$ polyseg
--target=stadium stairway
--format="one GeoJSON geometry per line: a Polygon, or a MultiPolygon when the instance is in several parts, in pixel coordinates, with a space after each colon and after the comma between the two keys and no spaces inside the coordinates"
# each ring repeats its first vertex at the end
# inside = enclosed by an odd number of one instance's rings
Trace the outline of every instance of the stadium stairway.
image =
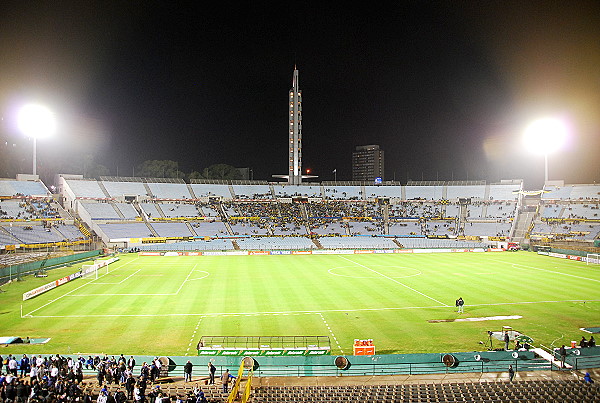
{"type": "Polygon", "coordinates": [[[198,236],[190,222],[186,220],[185,223],[188,229],[191,233],[194,236],[198,236]]]}
{"type": "Polygon", "coordinates": [[[196,196],[190,183],[187,183],[186,185],[189,192],[193,199],[197,199],[197,196],[196,196]]]}
{"type": "Polygon", "coordinates": [[[545,359],[554,365],[561,369],[571,369],[573,368],[570,364],[561,362],[561,360],[556,359],[552,354],[541,348],[536,348],[532,350],[531,350],[541,357],[545,359]]]}
{"type": "Polygon", "coordinates": [[[108,191],[104,185],[105,184],[101,181],[97,181],[98,184],[100,188],[104,194],[106,198],[110,198],[111,196],[108,191]]]}
{"type": "Polygon", "coordinates": [[[398,244],[398,247],[402,249],[403,248],[405,247],[395,238],[391,240],[394,242],[397,246],[398,244]]]}

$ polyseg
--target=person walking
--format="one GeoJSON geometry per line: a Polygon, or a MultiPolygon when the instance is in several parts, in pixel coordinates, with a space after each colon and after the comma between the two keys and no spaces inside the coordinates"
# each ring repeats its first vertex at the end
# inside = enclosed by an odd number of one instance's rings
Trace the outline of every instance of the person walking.
{"type": "Polygon", "coordinates": [[[509,381],[512,382],[514,377],[515,373],[514,369],[512,365],[509,365],[508,374],[509,372],[509,381]]]}
{"type": "Polygon", "coordinates": [[[222,387],[223,393],[228,393],[228,385],[230,381],[230,379],[235,378],[234,376],[229,373],[229,369],[226,369],[226,370],[221,376],[222,387]]]}
{"type": "Polygon", "coordinates": [[[192,370],[193,366],[190,360],[188,360],[184,367],[185,382],[191,382],[192,376],[192,370]]]}
{"type": "Polygon", "coordinates": [[[215,378],[216,368],[209,360],[208,364],[209,376],[209,384],[215,384],[215,378]]]}

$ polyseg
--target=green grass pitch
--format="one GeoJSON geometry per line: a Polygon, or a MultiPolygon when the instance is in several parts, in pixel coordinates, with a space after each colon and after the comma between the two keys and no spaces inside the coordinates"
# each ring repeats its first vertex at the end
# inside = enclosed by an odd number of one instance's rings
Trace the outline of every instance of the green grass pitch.
{"type": "Polygon", "coordinates": [[[528,335],[538,344],[559,345],[581,338],[580,327],[600,326],[600,268],[579,262],[542,256],[530,252],[413,254],[154,257],[122,254],[121,260],[100,271],[98,280],[78,279],[30,300],[22,301],[21,293],[76,271],[76,266],[50,271],[48,278],[25,277],[25,281],[8,284],[0,295],[0,336],[52,337],[48,344],[8,346],[4,353],[77,353],[195,355],[195,347],[201,335],[253,336],[290,335],[325,335],[331,338],[332,354],[352,354],[353,339],[372,338],[379,353],[448,352],[484,350],[488,330],[499,331],[505,325],[528,335]],[[519,319],[432,323],[428,320],[479,318],[519,314],[519,319]],[[459,296],[465,300],[465,314],[457,314],[454,303],[459,296]]]}

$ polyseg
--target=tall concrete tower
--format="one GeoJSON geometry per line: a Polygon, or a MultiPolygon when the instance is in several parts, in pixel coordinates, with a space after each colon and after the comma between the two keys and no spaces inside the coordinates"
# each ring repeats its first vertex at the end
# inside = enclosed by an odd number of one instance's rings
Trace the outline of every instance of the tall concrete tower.
{"type": "Polygon", "coordinates": [[[289,92],[289,155],[288,184],[299,185],[302,181],[302,94],[299,88],[299,73],[295,65],[294,67],[292,85],[292,87],[289,92]]]}

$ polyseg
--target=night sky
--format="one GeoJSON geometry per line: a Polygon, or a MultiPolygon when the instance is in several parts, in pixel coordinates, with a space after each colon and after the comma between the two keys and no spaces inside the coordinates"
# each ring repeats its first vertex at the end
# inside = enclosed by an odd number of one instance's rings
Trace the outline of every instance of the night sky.
{"type": "Polygon", "coordinates": [[[252,168],[255,179],[270,179],[272,174],[287,174],[287,99],[295,63],[299,70],[303,101],[303,164],[322,180],[332,180],[336,168],[338,180],[351,180],[351,153],[356,145],[379,144],[386,153],[386,180],[474,180],[525,179],[527,188],[539,187],[543,180],[543,158],[522,150],[521,135],[528,123],[541,116],[562,117],[571,127],[571,138],[560,154],[550,156],[550,179],[564,179],[567,184],[600,181],[600,1],[404,1],[385,7],[375,3],[312,5],[298,2],[263,5],[257,2],[208,7],[204,2],[55,2],[4,1],[0,6],[0,158],[3,178],[13,167],[28,174],[31,170],[31,142],[20,135],[14,124],[16,109],[26,102],[41,102],[55,111],[60,127],[55,137],[38,141],[39,172],[46,176],[58,172],[82,173],[78,158],[87,154],[110,169],[112,175],[131,176],[134,168],[147,159],[174,159],[185,173],[219,163],[252,168]]]}

